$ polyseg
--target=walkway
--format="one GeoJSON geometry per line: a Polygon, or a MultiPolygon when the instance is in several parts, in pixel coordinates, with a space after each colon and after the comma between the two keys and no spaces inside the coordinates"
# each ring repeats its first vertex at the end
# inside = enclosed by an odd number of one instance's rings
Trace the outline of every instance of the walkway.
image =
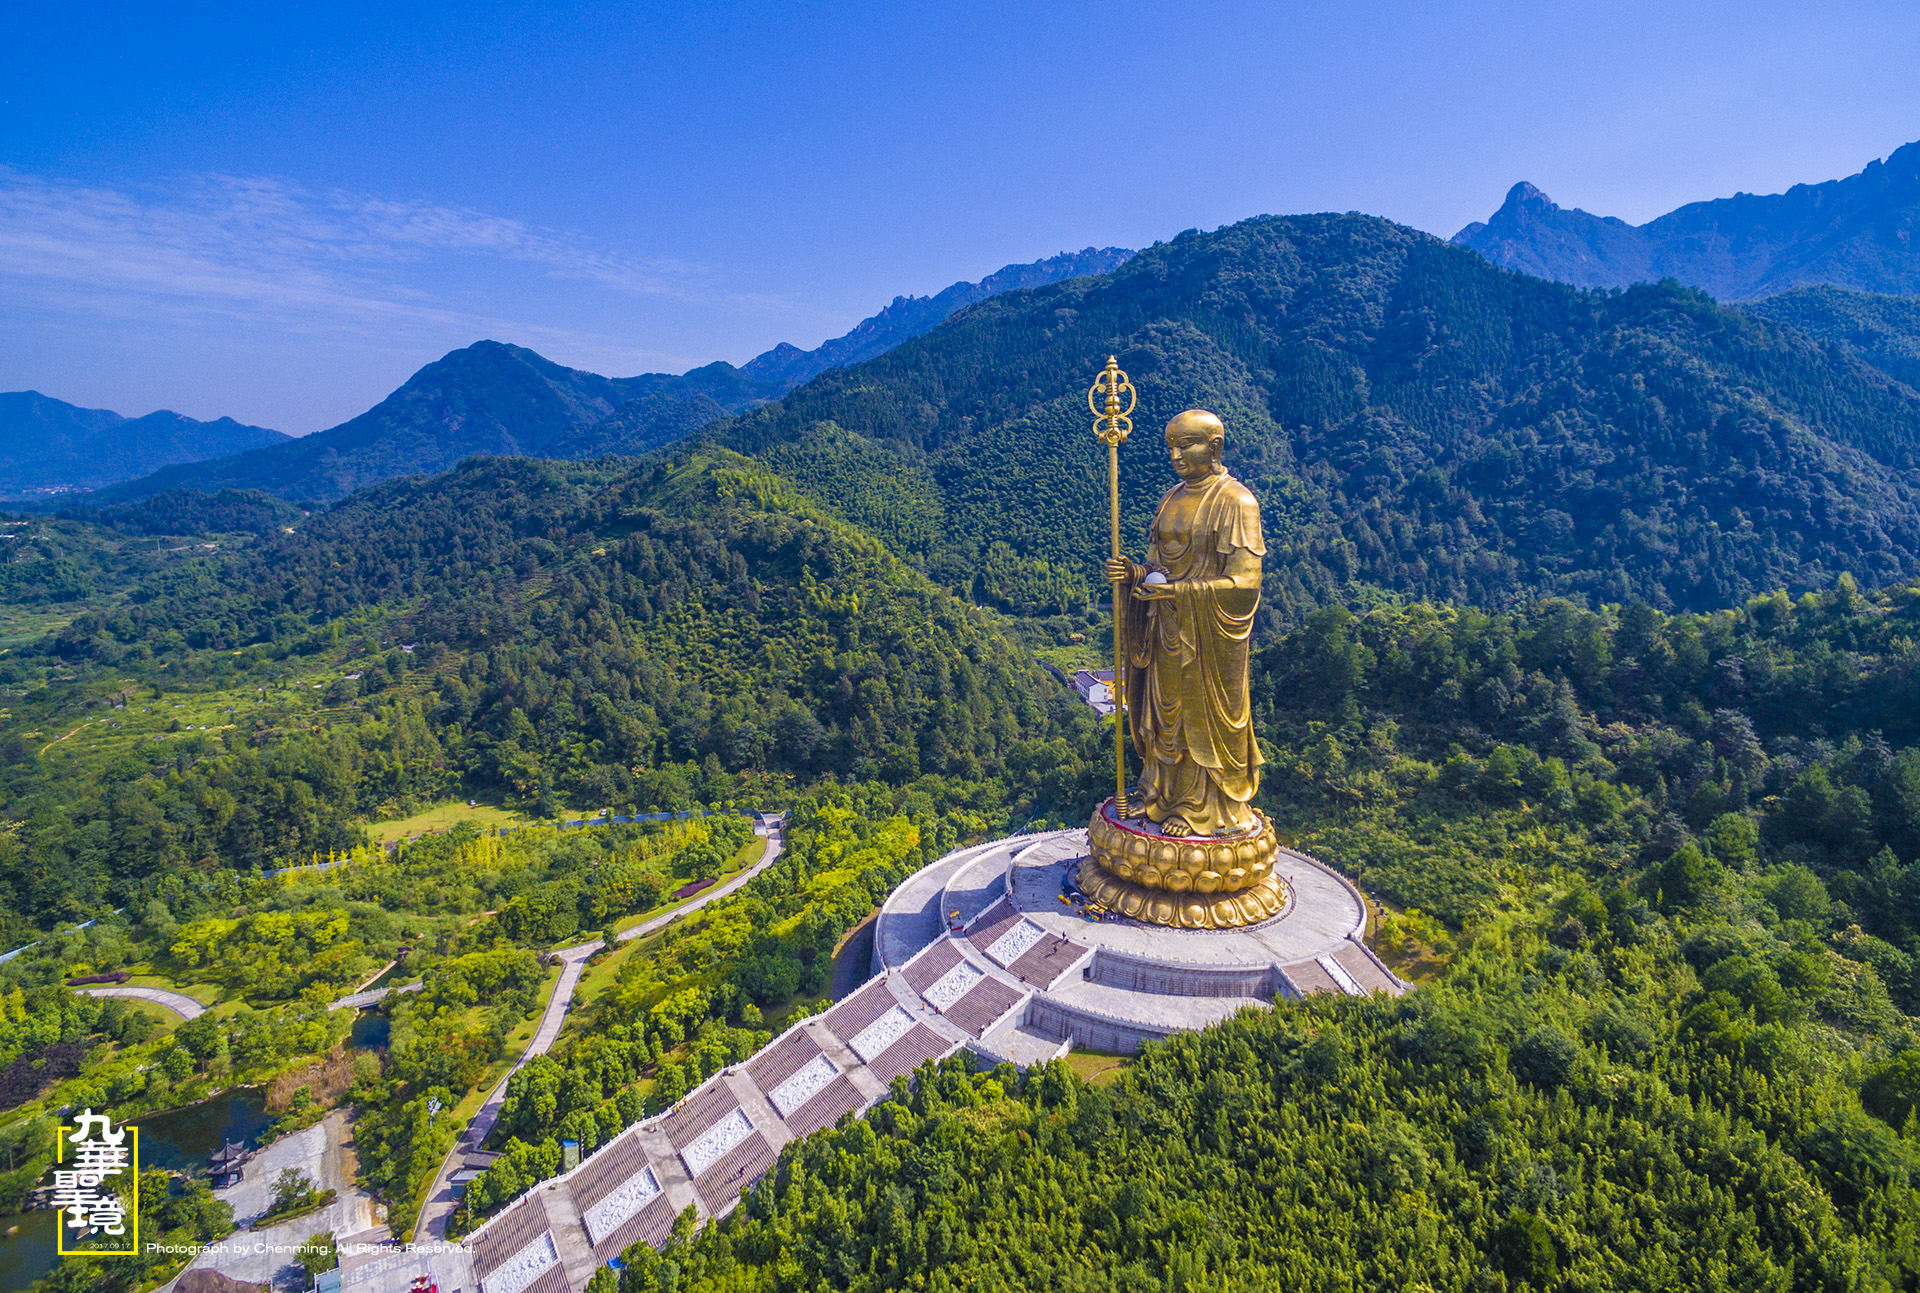
{"type": "MultiPolygon", "coordinates": [[[[784,1145],[864,1112],[921,1064],[968,1046],[987,1062],[1043,1063],[1080,1045],[1125,1050],[1178,1029],[1203,1027],[1244,1007],[1270,1008],[1274,996],[1405,990],[1354,940],[1365,928],[1357,890],[1309,856],[1287,853],[1290,913],[1254,930],[1225,933],[1156,929],[1062,914],[1061,867],[1086,852],[1085,831],[1070,830],[991,841],[949,853],[897,888],[875,921],[875,978],[824,1013],[795,1022],[748,1060],[710,1076],[669,1110],[631,1125],[561,1176],[542,1182],[471,1232],[441,1265],[410,1253],[344,1269],[345,1293],[405,1293],[408,1278],[427,1270],[449,1287],[528,1293],[582,1293],[599,1268],[637,1241],[659,1246],[688,1204],[702,1221],[724,1216],[777,1160],[784,1145]],[[1097,1010],[1069,995],[1101,992],[1097,1010]],[[1305,957],[1304,965],[1276,965],[1277,954],[1305,957]],[[949,936],[950,920],[973,924],[949,936]]],[[[418,1243],[444,1236],[423,1214],[418,1243]]]]}
{"type": "MultiPolygon", "coordinates": [[[[507,1075],[499,1081],[439,1168],[415,1225],[414,1244],[445,1241],[447,1224],[456,1206],[450,1177],[464,1165],[468,1155],[480,1150],[497,1120],[512,1074],[535,1057],[546,1053],[559,1037],[586,959],[606,945],[598,940],[557,951],[566,964],[533,1038],[507,1075]]],[[[690,902],[618,935],[616,941],[624,942],[652,932],[738,890],[772,863],[782,850],[781,819],[768,820],[767,849],[759,863],[690,902]]]]}
{"type": "Polygon", "coordinates": [[[161,1006],[178,1015],[184,1020],[193,1020],[205,1012],[207,1007],[187,995],[170,990],[148,987],[113,986],[77,989],[84,994],[104,998],[129,998],[147,1001],[161,1006]]]}
{"type": "Polygon", "coordinates": [[[705,892],[684,905],[617,934],[616,942],[625,942],[648,935],[685,916],[689,915],[710,903],[731,895],[760,874],[775,861],[782,851],[784,819],[782,815],[768,817],[766,825],[767,848],[760,861],[721,884],[705,892]]]}
{"type": "Polygon", "coordinates": [[[329,1006],[329,1010],[344,1008],[362,1009],[376,1004],[390,995],[417,992],[424,988],[424,980],[396,987],[389,985],[348,995],[334,1001],[329,1006]]]}
{"type": "Polygon", "coordinates": [[[415,1225],[414,1243],[444,1241],[448,1221],[457,1204],[450,1177],[463,1166],[467,1154],[480,1149],[498,1117],[512,1075],[535,1057],[546,1053],[560,1033],[586,959],[605,945],[598,940],[557,951],[565,965],[532,1039],[506,1075],[502,1077],[463,1132],[437,1172],[415,1225]]]}

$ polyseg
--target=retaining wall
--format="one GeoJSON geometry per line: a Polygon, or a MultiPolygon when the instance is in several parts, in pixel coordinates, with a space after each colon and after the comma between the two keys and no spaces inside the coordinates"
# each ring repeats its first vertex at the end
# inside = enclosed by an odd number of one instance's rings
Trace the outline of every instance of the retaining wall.
{"type": "Polygon", "coordinates": [[[1254,997],[1270,1000],[1281,990],[1280,979],[1274,966],[1207,967],[1195,965],[1177,966],[1102,947],[1096,950],[1088,975],[1092,981],[1130,990],[1162,995],[1197,997],[1254,997]]]}
{"type": "Polygon", "coordinates": [[[1173,1031],[1117,1019],[1036,996],[1031,1002],[1025,1022],[1035,1029],[1070,1040],[1076,1047],[1123,1054],[1134,1053],[1143,1043],[1163,1039],[1173,1031]]]}

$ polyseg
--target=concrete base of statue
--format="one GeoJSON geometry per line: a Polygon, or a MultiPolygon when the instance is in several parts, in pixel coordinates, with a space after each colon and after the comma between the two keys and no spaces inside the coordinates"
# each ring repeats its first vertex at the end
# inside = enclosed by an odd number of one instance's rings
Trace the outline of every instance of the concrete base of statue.
{"type": "Polygon", "coordinates": [[[1287,893],[1273,867],[1280,847],[1270,821],[1255,810],[1255,825],[1241,832],[1222,836],[1167,836],[1148,819],[1122,820],[1111,797],[1094,814],[1088,828],[1089,857],[1079,874],[1080,889],[1088,898],[1142,922],[1183,929],[1230,929],[1255,925],[1281,914],[1287,893]]]}

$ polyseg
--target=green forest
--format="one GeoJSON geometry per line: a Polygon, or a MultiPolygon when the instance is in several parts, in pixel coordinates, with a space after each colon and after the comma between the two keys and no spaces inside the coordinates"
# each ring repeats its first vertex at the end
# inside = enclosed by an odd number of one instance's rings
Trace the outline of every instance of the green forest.
{"type": "MultiPolygon", "coordinates": [[[[472,458],[441,476],[386,480],[328,506],[184,490],[0,526],[0,952],[0,1186],[11,1206],[41,1177],[60,1109],[92,1103],[144,1115],[245,1083],[269,1090],[278,1131],[348,1110],[361,1179],[404,1237],[463,1122],[525,1052],[571,947],[585,968],[559,1042],[512,1073],[483,1172],[452,1221],[463,1234],[560,1169],[563,1139],[596,1147],[829,1002],[841,943],[905,875],[960,845],[1084,816],[1111,785],[1111,731],[1044,667],[1096,666],[1112,645],[1099,602],[1105,483],[1077,378],[1113,352],[1142,393],[1122,472],[1130,549],[1168,481],[1156,427],[1190,403],[1226,416],[1231,464],[1261,498],[1269,547],[1251,695],[1266,767],[1258,804],[1293,843],[1352,875],[1378,904],[1373,946],[1416,989],[1401,999],[1288,1002],[1123,1058],[977,1073],[955,1060],[902,1080],[878,1109],[790,1148],[734,1214],[596,1276],[595,1293],[755,1289],[1920,1288],[1920,510],[1911,487],[1920,398],[1897,372],[1902,319],[1875,302],[1813,296],[1734,311],[1672,284],[1593,294],[1524,278],[1385,221],[1331,216],[1254,221],[1150,248],[1114,273],[986,299],[921,338],[640,459],[472,458]],[[618,937],[764,857],[745,813],[785,811],[784,851],[735,893],[642,937],[618,937]],[[66,985],[105,972],[191,995],[207,1009],[193,1022],[66,985]],[[361,1046],[333,1001],[381,975],[412,990],[385,1002],[386,1041],[361,1046]],[[695,813],[675,822],[561,825],[607,811],[695,813]]],[[[208,1239],[234,1224],[206,1191],[158,1180],[161,1233],[208,1239]]],[[[60,1268],[50,1287],[138,1293],[173,1273],[159,1256],[60,1268]]]]}
{"type": "Polygon", "coordinates": [[[547,818],[573,807],[688,808],[828,773],[904,785],[926,774],[975,782],[1000,773],[1011,750],[1046,733],[1049,706],[1065,702],[994,619],[932,585],[876,542],[745,460],[723,454],[667,467],[609,469],[494,459],[430,481],[384,485],[285,532],[156,570],[109,608],[79,613],[57,631],[0,659],[0,680],[13,680],[0,795],[22,828],[0,842],[0,900],[22,939],[30,923],[86,917],[145,898],[194,870],[269,868],[360,843],[359,823],[479,789],[547,818]],[[187,725],[174,711],[219,721],[187,725]]]}
{"type": "MultiPolygon", "coordinates": [[[[1167,481],[1159,430],[1181,408],[1210,407],[1228,423],[1228,464],[1262,499],[1270,548],[1264,606],[1272,629],[1361,585],[1495,609],[1553,593],[1593,606],[1639,600],[1661,609],[1712,610],[1772,591],[1825,585],[1845,571],[1871,586],[1920,573],[1920,517],[1908,472],[1920,441],[1920,393],[1832,342],[1810,310],[1766,320],[1672,283],[1592,293],[1496,269],[1477,254],[1372,216],[1263,217],[1149,248],[1116,271],[989,299],[868,364],[828,372],[781,401],[702,430],[701,436],[755,454],[919,562],[942,583],[980,598],[990,548],[1003,541],[1017,560],[1069,571],[1096,587],[1106,519],[1104,456],[1088,430],[1084,388],[1111,352],[1139,388],[1138,430],[1123,450],[1124,534],[1141,534],[1167,481]]],[[[1028,593],[1004,599],[1012,610],[1043,601],[1028,593]]]]}
{"type": "Polygon", "coordinates": [[[1736,612],[1670,618],[1641,604],[1601,616],[1553,601],[1522,617],[1427,604],[1318,614],[1261,653],[1257,702],[1270,757],[1265,806],[1303,845],[1346,866],[1388,906],[1376,940],[1421,986],[1397,1003],[1312,999],[1156,1045],[1108,1085],[1089,1085],[1061,1067],[973,1074],[959,1061],[897,1088],[871,1116],[792,1148],[728,1223],[629,1255],[621,1290],[787,1289],[1688,1288],[1920,1288],[1920,864],[1920,750],[1913,746],[1916,588],[1867,597],[1846,583],[1824,595],[1762,598],[1736,612]]]}

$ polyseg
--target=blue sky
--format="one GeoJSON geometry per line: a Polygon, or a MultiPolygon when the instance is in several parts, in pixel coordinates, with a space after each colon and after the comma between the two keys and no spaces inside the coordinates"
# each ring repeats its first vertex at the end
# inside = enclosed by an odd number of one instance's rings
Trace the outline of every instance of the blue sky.
{"type": "Polygon", "coordinates": [[[1639,222],[1688,201],[1840,177],[1920,136],[1920,5],[1244,3],[1128,4],[523,4],[110,6],[14,1],[0,33],[0,384],[136,415],[161,407],[309,433],[363,411],[431,358],[485,336],[528,345],[561,362],[619,375],[746,359],[781,340],[812,347],[902,293],[920,294],[1068,248],[1131,246],[1268,212],[1364,210],[1444,235],[1492,211],[1513,181],[1531,179],[1559,202],[1639,222]]]}

